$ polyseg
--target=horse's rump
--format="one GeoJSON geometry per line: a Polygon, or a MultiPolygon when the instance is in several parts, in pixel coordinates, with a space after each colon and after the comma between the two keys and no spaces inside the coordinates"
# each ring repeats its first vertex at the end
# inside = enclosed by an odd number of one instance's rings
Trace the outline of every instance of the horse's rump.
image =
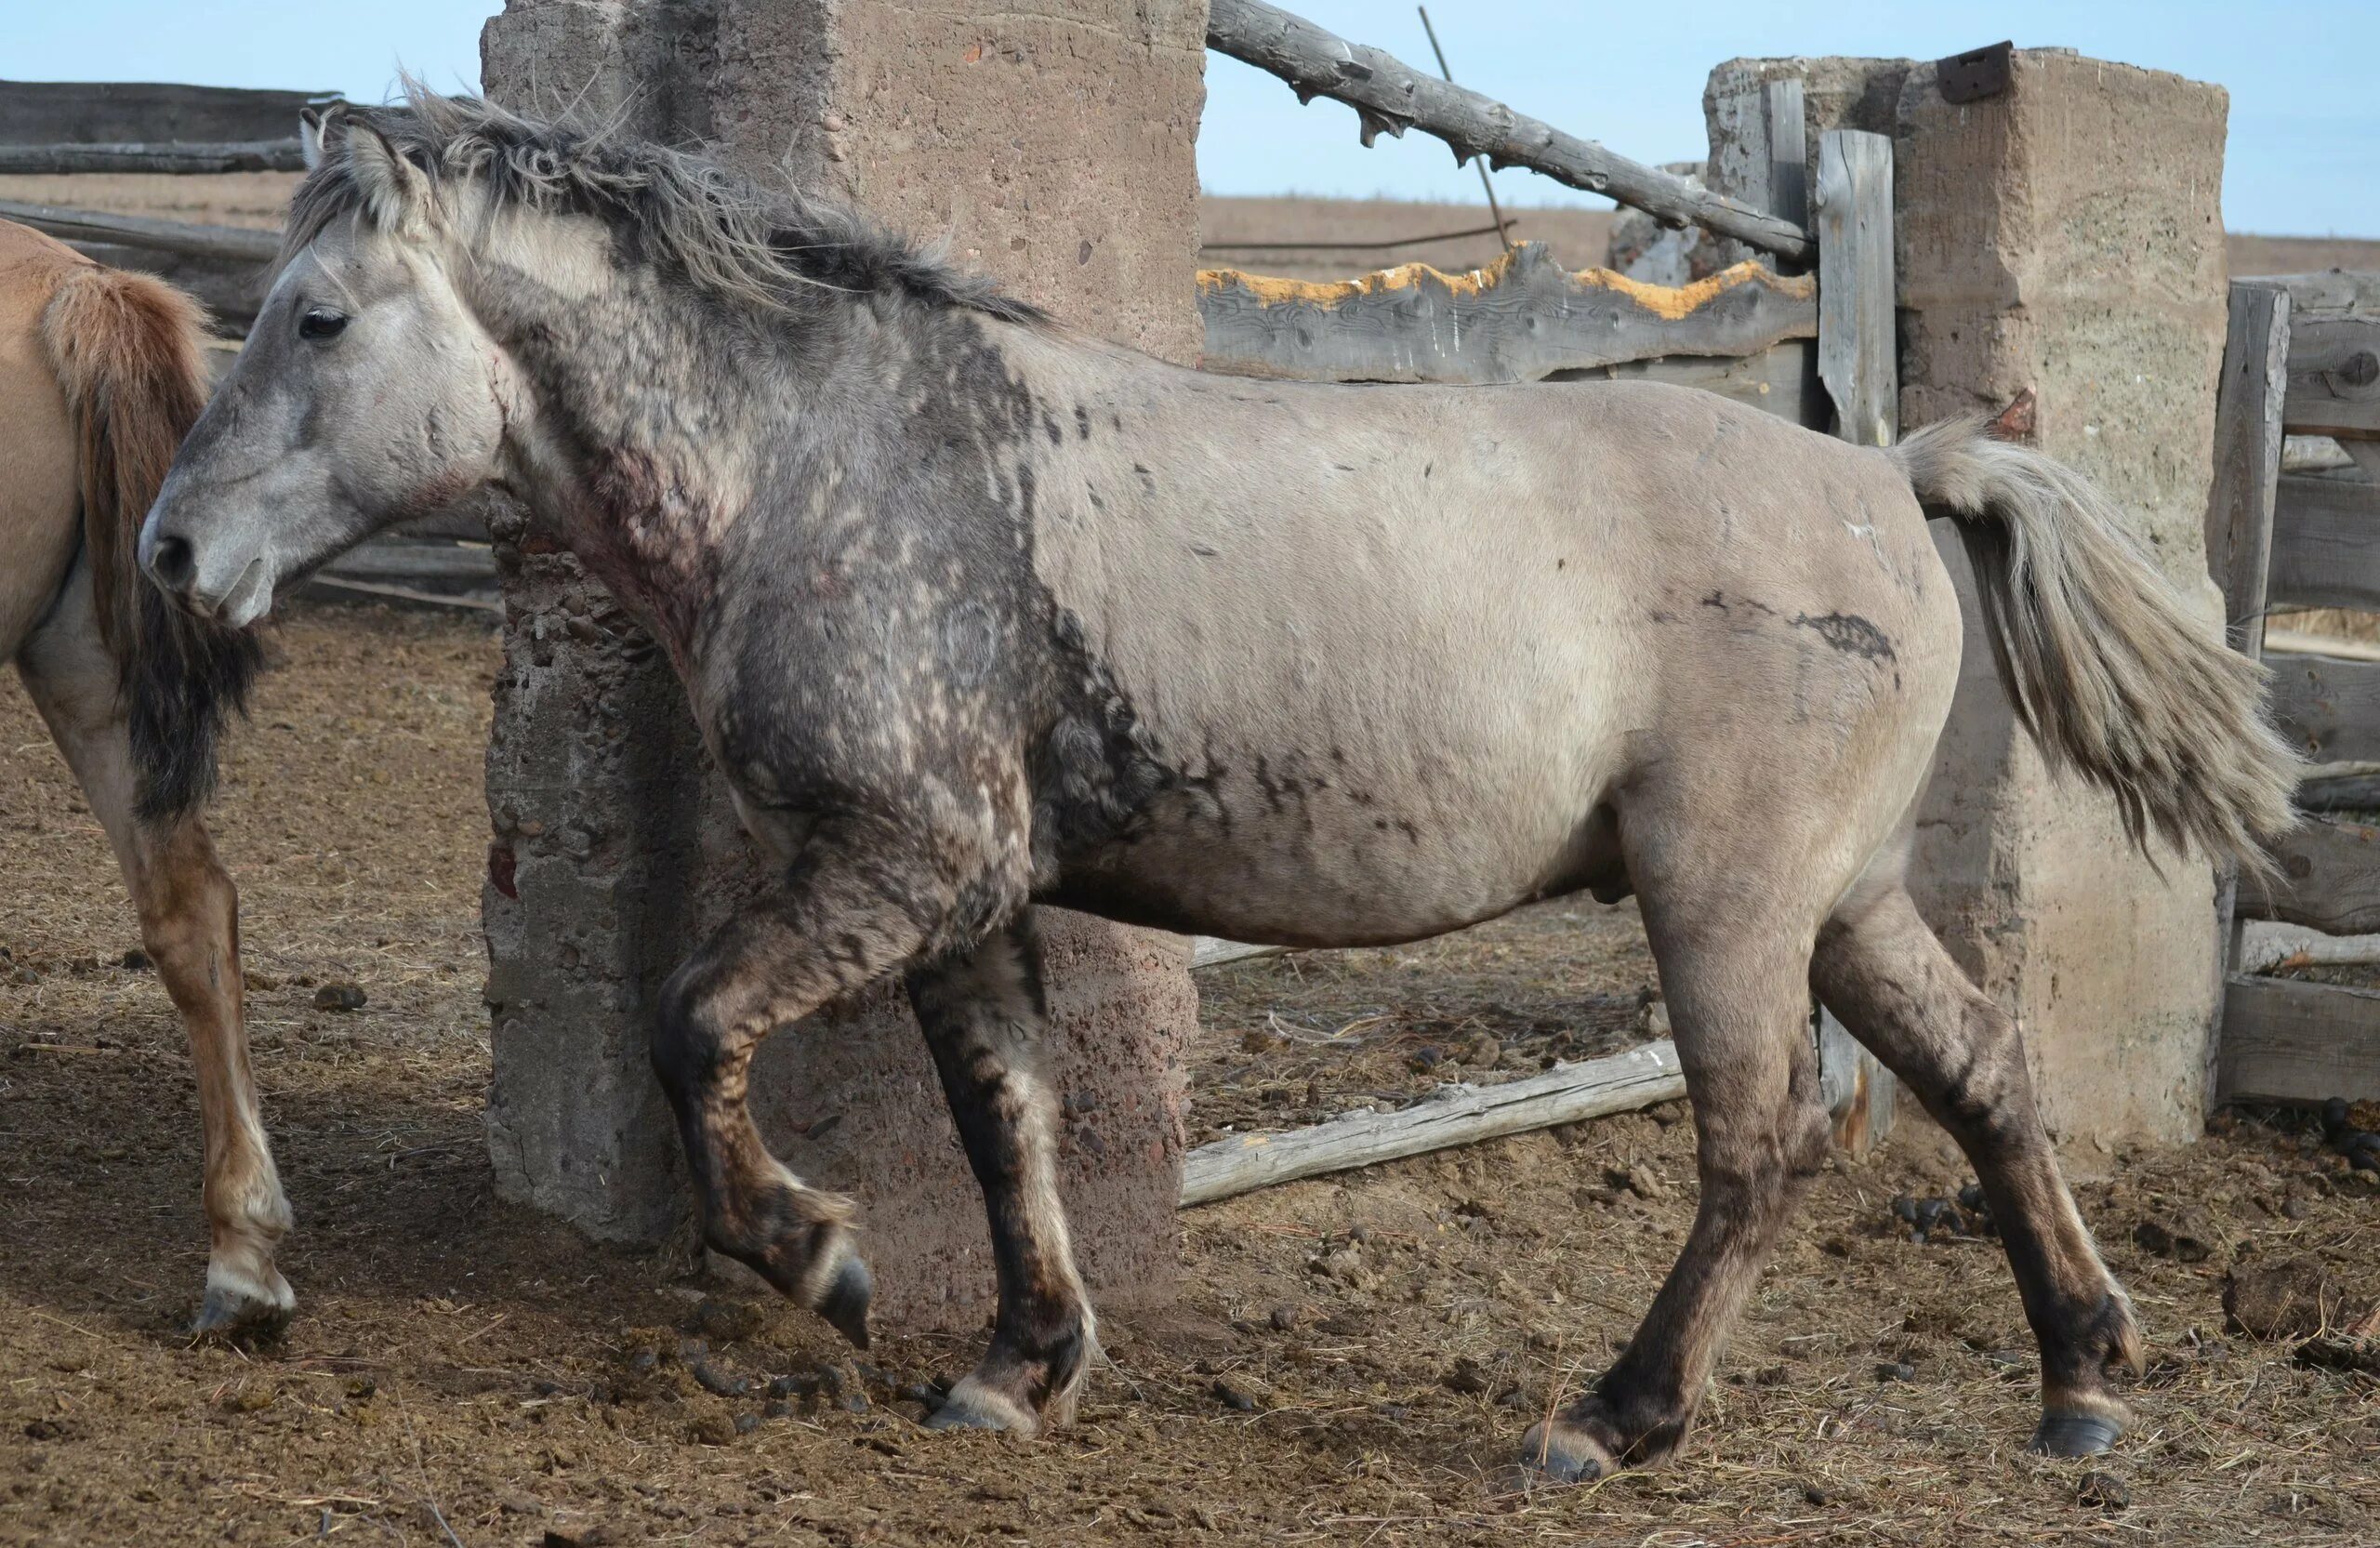
{"type": "Polygon", "coordinates": [[[140,784],[139,814],[152,823],[171,820],[202,805],[213,790],[217,741],[229,710],[241,709],[261,656],[253,636],[218,628],[175,608],[138,571],[137,534],[178,448],[208,397],[202,309],[180,291],[146,276],[90,265],[68,273],[57,286],[42,316],[41,337],[74,425],[83,535],[99,629],[119,668],[130,715],[131,744],[140,784]]]}

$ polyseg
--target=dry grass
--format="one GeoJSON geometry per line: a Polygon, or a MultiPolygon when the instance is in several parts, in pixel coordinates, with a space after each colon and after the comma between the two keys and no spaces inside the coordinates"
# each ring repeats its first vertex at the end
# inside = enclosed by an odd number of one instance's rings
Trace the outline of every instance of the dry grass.
{"type": "MultiPolygon", "coordinates": [[[[204,1261],[194,1103],[176,1029],[153,981],[108,964],[135,939],[102,852],[20,694],[0,688],[0,862],[16,882],[0,934],[38,982],[0,985],[0,1173],[11,1189],[0,1271],[0,1543],[1619,1543],[1661,1547],[2008,1542],[2371,1544],[2380,1511],[2380,1390],[2223,1330],[2224,1268],[2310,1252],[2367,1292],[2380,1281],[2380,1203],[2338,1182],[2300,1126],[2248,1124],[2189,1151],[2124,1156],[2082,1197],[2149,1331],[2137,1432],[2095,1469],[2022,1454],[2035,1408],[2030,1340],[1995,1243],[1904,1240],[1886,1206],[1898,1191],[1945,1192],[1964,1177],[1923,1140],[1822,1176],[1748,1312],[1688,1454],[1669,1468],[1534,1498],[1501,1491],[1501,1467],[1526,1423],[1603,1365],[1649,1298],[1692,1219],[1692,1125],[1676,1110],[1621,1118],[1258,1194],[1186,1214],[1183,1311],[1117,1326],[1078,1427],[1048,1443],[922,1434],[901,1386],[963,1369],[972,1340],[894,1339],[848,1377],[869,1411],[706,1391],[675,1351],[703,1290],[675,1255],[606,1251],[492,1199],[477,1108],[486,1072],[475,910],[485,829],[477,791],[492,642],[473,626],[376,613],[300,612],[234,767],[218,830],[245,889],[252,963],[281,986],[257,995],[260,1073],[301,1231],[285,1254],[302,1312],[282,1346],[245,1355],[181,1340],[204,1261]],[[2151,1257],[2132,1243],[2140,1218],[2196,1206],[2237,1242],[2201,1264],[2151,1257]],[[312,1012],[303,979],[357,980],[372,1000],[350,1016],[312,1012]],[[2129,1490],[2124,1509],[2082,1502],[2082,1478],[2096,1469],[2129,1490]],[[1633,1166],[1654,1181],[1650,1198],[1610,1184],[1633,1166]],[[1878,1382],[1879,1362],[1907,1363],[1915,1380],[1878,1382]]],[[[1210,994],[1206,1070],[1228,1060],[1250,1110],[1307,1042],[1238,1052],[1247,1032],[1278,1025],[1346,1036],[1347,1094],[1401,1054],[1487,1032],[1522,1050],[1571,1036],[1565,1005],[1633,1006],[1646,966],[1625,911],[1543,909],[1459,944],[1237,969],[1210,994]]],[[[800,1374],[843,1356],[813,1318],[772,1303],[710,1357],[728,1375],[800,1374]]]]}

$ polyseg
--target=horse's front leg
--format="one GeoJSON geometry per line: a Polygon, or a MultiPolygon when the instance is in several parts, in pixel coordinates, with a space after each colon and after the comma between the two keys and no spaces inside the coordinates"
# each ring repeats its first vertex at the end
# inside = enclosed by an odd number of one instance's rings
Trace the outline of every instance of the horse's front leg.
{"type": "Polygon", "coordinates": [[[1046,1012],[1038,942],[1025,915],[972,950],[921,965],[906,978],[909,995],[934,1057],[959,1133],[985,1197],[998,1278],[998,1304],[990,1347],[975,1369],[954,1387],[930,1426],[993,1428],[1025,1433],[1071,1422],[1077,1392],[1095,1349],[1095,1323],[1073,1261],[1067,1225],[1056,1187],[1053,1134],[1056,1103],[1035,1066],[1046,1012]]]}
{"type": "Polygon", "coordinates": [[[653,1065],[676,1114],[708,1246],[754,1268],[784,1294],[824,1316],[854,1343],[866,1347],[872,1279],[853,1244],[851,1200],[807,1186],[769,1152],[746,1105],[749,1065],[760,1043],[771,1031],[886,974],[915,955],[947,912],[952,891],[917,845],[878,825],[830,816],[818,820],[778,892],[724,924],[665,985],[652,1048],[653,1065]]]}

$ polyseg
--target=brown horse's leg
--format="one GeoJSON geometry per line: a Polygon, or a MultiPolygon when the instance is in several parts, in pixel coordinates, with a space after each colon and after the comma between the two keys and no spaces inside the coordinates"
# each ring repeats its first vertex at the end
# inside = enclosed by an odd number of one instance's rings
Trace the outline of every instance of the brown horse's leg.
{"type": "Polygon", "coordinates": [[[2012,1019],[1974,986],[1948,955],[1897,881],[1849,899],[1819,933],[1811,976],[1820,997],[1847,1027],[1915,1092],[1974,1164],[1997,1224],[2043,1356],[2044,1415],[2032,1444],[2058,1455],[2081,1455],[2106,1449],[2120,1435],[2129,1415],[2107,1380],[2109,1364],[2140,1362],[2139,1334],[2126,1298],[2104,1266],[2069,1192],[2038,1115],[2022,1043],[2012,1019]]]}
{"type": "Polygon", "coordinates": [[[907,867],[896,838],[849,834],[828,818],[819,823],[779,893],[723,924],[665,986],[652,1047],[653,1065],[674,1109],[710,1247],[750,1265],[790,1299],[821,1314],[856,1344],[866,1347],[872,1280],[853,1244],[853,1204],[844,1197],[807,1187],[768,1151],[746,1105],[748,1066],[760,1040],[777,1026],[800,1018],[836,995],[861,987],[899,966],[920,949],[940,888],[925,867],[907,867]]]}
{"type": "Polygon", "coordinates": [[[236,892],[195,818],[152,828],[134,817],[135,783],[115,669],[92,624],[87,581],[79,570],[57,611],[20,652],[20,667],[28,688],[113,845],[140,919],[144,944],[186,1025],[200,1097],[205,1151],[204,1202],[213,1237],[198,1331],[222,1333],[268,1330],[285,1320],[294,1305],[292,1291],[273,1264],[275,1246],[292,1224],[260,1117],[244,1022],[236,892]]]}
{"type": "MultiPolygon", "coordinates": [[[[1790,923],[1796,911],[1783,896],[1767,896],[1757,877],[1723,877],[1708,893],[1686,884],[1646,888],[1645,912],[1698,1125],[1699,1208],[1688,1240],[1635,1335],[1592,1391],[1532,1430],[1524,1442],[1522,1463],[1531,1473],[1564,1482],[1597,1477],[1615,1466],[1659,1462],[1681,1446],[1732,1322],[1760,1272],[1795,1197],[1824,1159],[1829,1124],[1818,1096],[1815,1050],[1807,1029],[1808,939],[1790,923]]],[[[1677,871],[1639,866],[1632,855],[1632,874],[1676,877],[1677,871]]]]}
{"type": "Polygon", "coordinates": [[[1095,1344],[1094,1321],[1073,1262],[1067,1224],[1056,1189],[1052,1094],[1035,1073],[1036,1051],[1045,1016],[1038,942],[1023,916],[969,955],[919,969],[907,977],[910,997],[935,1059],[954,1120],[985,1197],[998,1284],[998,1308],[989,1349],[978,1368],[957,1385],[931,1422],[933,1428],[979,1427],[1025,1432],[1070,1422],[1077,1390],[1095,1344]]]}

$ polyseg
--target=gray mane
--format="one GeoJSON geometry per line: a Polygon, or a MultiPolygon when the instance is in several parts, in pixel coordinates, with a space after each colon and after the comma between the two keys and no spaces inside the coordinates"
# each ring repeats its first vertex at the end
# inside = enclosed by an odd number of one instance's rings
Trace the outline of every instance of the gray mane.
{"type": "MultiPolygon", "coordinates": [[[[438,184],[469,180],[480,184],[496,205],[596,217],[712,295],[767,312],[807,315],[827,291],[895,293],[1015,322],[1040,324],[1047,316],[1033,305],[1000,294],[994,280],[963,271],[847,206],[792,190],[770,190],[709,159],[610,132],[532,121],[477,98],[443,96],[414,86],[399,106],[344,109],[355,129],[370,129],[438,184]]],[[[364,192],[342,140],[294,193],[282,255],[284,263],[333,222],[364,206],[364,192]]]]}

